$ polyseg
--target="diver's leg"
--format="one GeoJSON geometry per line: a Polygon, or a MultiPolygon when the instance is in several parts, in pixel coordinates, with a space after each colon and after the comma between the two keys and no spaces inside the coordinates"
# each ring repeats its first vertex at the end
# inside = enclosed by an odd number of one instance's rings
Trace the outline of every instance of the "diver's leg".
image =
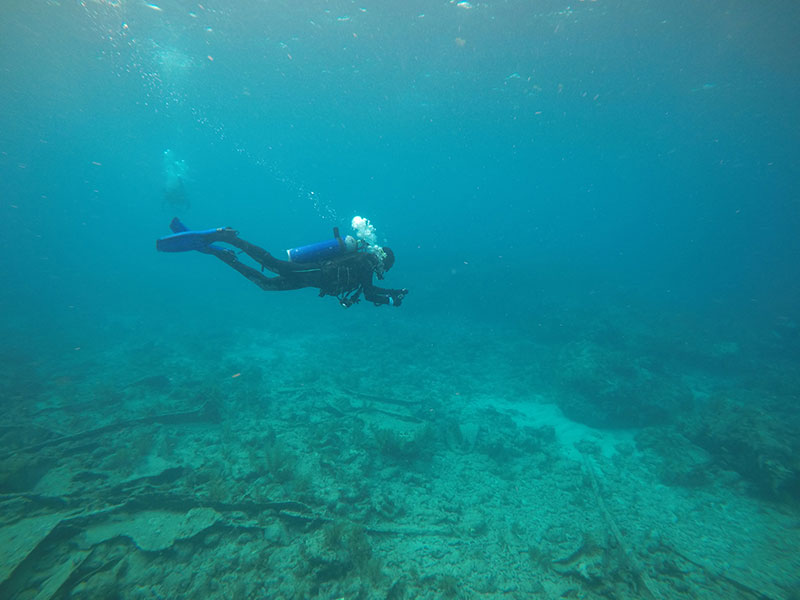
{"type": "Polygon", "coordinates": [[[256,269],[239,261],[234,252],[232,251],[209,246],[209,252],[264,290],[271,291],[278,291],[299,289],[307,287],[320,287],[321,273],[317,271],[311,271],[291,273],[287,276],[268,277],[256,269]]]}
{"type": "Polygon", "coordinates": [[[278,259],[262,248],[238,237],[238,232],[231,228],[227,227],[218,229],[206,235],[204,239],[210,242],[221,242],[229,244],[241,250],[265,268],[279,275],[304,271],[314,270],[316,266],[308,264],[300,265],[295,263],[278,259]]]}
{"type": "Polygon", "coordinates": [[[270,271],[280,275],[309,270],[309,265],[300,265],[291,262],[278,259],[262,248],[258,246],[240,238],[234,234],[226,237],[223,241],[243,251],[254,260],[270,271]]]}

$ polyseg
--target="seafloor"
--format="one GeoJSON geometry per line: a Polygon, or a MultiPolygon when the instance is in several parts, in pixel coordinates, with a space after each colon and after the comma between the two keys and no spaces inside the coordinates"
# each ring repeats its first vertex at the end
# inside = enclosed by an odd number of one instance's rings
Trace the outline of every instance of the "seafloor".
{"type": "Polygon", "coordinates": [[[557,312],[503,329],[478,319],[419,318],[410,323],[387,310],[385,327],[371,317],[347,333],[299,319],[276,327],[266,320],[215,331],[211,322],[202,334],[166,326],[156,331],[125,322],[94,324],[103,330],[79,348],[67,347],[69,340],[28,339],[3,353],[0,365],[3,423],[0,433],[0,599],[186,598],[355,599],[541,598],[792,599],[800,597],[800,451],[797,403],[800,375],[786,348],[797,350],[797,328],[791,321],[775,323],[767,337],[675,319],[671,322],[629,314],[557,312]]]}

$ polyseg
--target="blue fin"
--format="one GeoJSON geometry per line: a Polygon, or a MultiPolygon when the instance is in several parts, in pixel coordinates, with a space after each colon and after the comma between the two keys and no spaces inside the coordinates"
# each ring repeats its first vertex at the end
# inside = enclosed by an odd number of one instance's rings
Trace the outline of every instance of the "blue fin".
{"type": "Polygon", "coordinates": [[[189,231],[189,228],[183,224],[181,220],[177,217],[174,217],[171,222],[169,226],[173,233],[179,233],[189,231]]]}
{"type": "Polygon", "coordinates": [[[212,235],[217,233],[218,229],[212,229],[196,231],[190,230],[182,223],[178,217],[174,217],[170,224],[170,229],[174,232],[173,235],[166,236],[157,240],[156,245],[158,251],[165,252],[185,252],[194,250],[205,253],[211,253],[211,250],[224,250],[221,247],[210,244],[212,235]]]}

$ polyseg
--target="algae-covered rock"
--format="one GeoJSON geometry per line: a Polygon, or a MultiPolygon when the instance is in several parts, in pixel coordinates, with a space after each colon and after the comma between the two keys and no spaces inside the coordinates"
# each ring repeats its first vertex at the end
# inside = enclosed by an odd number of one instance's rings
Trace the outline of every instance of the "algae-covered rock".
{"type": "Polygon", "coordinates": [[[778,407],[766,407],[769,400],[754,394],[740,392],[728,394],[718,394],[707,401],[703,406],[680,421],[679,428],[684,436],[708,452],[719,466],[736,472],[752,484],[755,492],[762,496],[778,499],[800,499],[800,421],[795,414],[781,414],[778,407]]]}
{"type": "Polygon", "coordinates": [[[705,485],[709,482],[710,468],[713,458],[706,450],[694,444],[688,439],[671,428],[647,428],[638,433],[636,437],[636,442],[639,449],[652,451],[658,458],[657,472],[660,480],[667,485],[678,485],[686,487],[699,487],[705,485]]]}
{"type": "Polygon", "coordinates": [[[593,427],[604,428],[629,428],[668,423],[690,405],[692,397],[689,389],[657,363],[646,357],[614,350],[589,342],[567,344],[558,356],[556,382],[560,391],[557,395],[557,401],[566,417],[593,427]]]}

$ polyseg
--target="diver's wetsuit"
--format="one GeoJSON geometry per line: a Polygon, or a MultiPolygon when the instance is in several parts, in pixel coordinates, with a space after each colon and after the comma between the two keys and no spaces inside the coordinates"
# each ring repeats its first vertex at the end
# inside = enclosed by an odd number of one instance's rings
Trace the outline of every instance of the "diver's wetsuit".
{"type": "Polygon", "coordinates": [[[383,289],[372,284],[373,273],[382,279],[379,269],[380,262],[375,255],[364,252],[350,252],[319,263],[296,263],[278,259],[262,248],[233,235],[223,241],[241,250],[263,267],[279,276],[268,277],[258,270],[239,261],[235,252],[210,245],[207,250],[264,290],[273,291],[291,290],[310,287],[318,288],[320,296],[330,295],[338,298],[342,306],[348,307],[359,301],[359,296],[363,292],[365,299],[378,305],[387,304],[399,305],[408,290],[383,289]]]}

